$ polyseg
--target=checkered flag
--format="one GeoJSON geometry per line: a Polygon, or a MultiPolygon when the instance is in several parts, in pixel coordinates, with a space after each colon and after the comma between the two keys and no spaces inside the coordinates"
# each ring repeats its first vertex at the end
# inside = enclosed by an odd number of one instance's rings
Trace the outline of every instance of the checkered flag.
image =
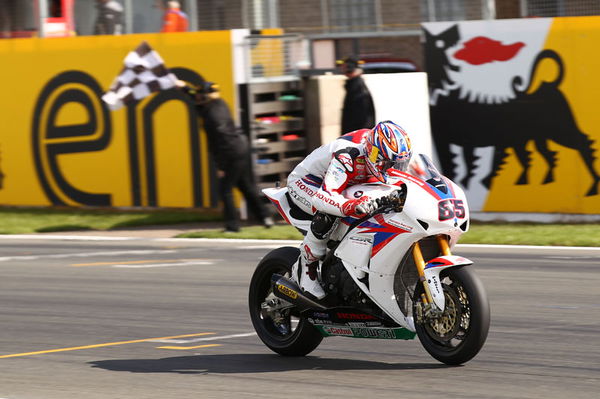
{"type": "Polygon", "coordinates": [[[149,44],[144,41],[134,50],[129,53],[124,60],[124,67],[114,81],[109,90],[102,97],[111,110],[116,110],[131,102],[140,100],[157,91],[169,89],[175,87],[177,79],[175,75],[168,70],[159,54],[151,48],[149,44]]]}

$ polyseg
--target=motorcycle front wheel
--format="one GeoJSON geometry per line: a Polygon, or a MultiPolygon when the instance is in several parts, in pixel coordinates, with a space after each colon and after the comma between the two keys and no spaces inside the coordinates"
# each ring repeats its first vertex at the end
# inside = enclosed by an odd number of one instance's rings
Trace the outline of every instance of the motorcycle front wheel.
{"type": "Polygon", "coordinates": [[[298,248],[290,247],[283,247],[274,250],[269,253],[259,262],[250,282],[249,295],[249,309],[251,320],[257,334],[264,344],[276,353],[286,356],[304,356],[313,351],[322,341],[323,337],[306,319],[301,317],[295,308],[290,308],[279,310],[270,302],[279,300],[273,296],[272,291],[271,277],[275,274],[290,276],[292,267],[300,253],[298,248]]]}
{"type": "MultiPolygon", "coordinates": [[[[490,312],[488,299],[483,285],[472,268],[463,266],[450,268],[443,271],[440,274],[445,297],[445,308],[441,316],[428,319],[415,325],[417,334],[422,345],[431,356],[443,363],[450,365],[458,365],[466,362],[473,358],[481,349],[487,337],[490,321],[490,312]]],[[[420,282],[415,290],[414,303],[421,300],[421,295],[424,291],[420,282]]]]}

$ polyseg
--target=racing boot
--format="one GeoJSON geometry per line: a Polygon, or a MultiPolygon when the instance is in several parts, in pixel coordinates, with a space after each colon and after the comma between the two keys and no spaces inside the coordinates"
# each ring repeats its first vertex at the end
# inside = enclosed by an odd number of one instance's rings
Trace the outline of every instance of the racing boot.
{"type": "Polygon", "coordinates": [[[318,270],[320,262],[319,257],[313,255],[313,253],[308,245],[303,244],[301,247],[301,253],[297,260],[292,267],[292,278],[300,287],[303,291],[307,292],[319,300],[326,295],[318,279],[318,270]]]}
{"type": "Polygon", "coordinates": [[[302,290],[312,295],[317,299],[322,299],[326,294],[323,289],[318,279],[319,260],[314,261],[311,263],[306,263],[302,256],[300,256],[299,261],[299,269],[300,279],[299,284],[302,290]]]}

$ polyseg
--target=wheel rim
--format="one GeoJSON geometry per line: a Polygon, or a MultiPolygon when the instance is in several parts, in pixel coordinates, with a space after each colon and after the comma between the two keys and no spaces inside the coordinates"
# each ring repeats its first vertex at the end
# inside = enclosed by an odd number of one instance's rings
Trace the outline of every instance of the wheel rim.
{"type": "Polygon", "coordinates": [[[271,339],[283,342],[292,338],[298,327],[300,320],[293,308],[289,309],[271,311],[264,308],[270,300],[280,300],[273,295],[271,280],[272,274],[279,274],[288,277],[290,271],[281,267],[271,269],[263,279],[256,296],[256,315],[265,332],[269,335],[271,339]]]}
{"type": "Polygon", "coordinates": [[[435,319],[427,321],[423,325],[424,330],[433,343],[441,349],[449,351],[456,349],[463,343],[469,331],[471,314],[470,310],[468,297],[463,287],[457,281],[451,281],[449,277],[445,277],[442,281],[445,299],[445,306],[443,314],[435,319]]]}

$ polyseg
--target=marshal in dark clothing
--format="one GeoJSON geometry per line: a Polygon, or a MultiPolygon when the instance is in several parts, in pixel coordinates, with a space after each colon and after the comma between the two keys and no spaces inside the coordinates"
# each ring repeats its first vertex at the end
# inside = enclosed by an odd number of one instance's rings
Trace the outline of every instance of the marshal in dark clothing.
{"type": "Polygon", "coordinates": [[[375,111],[373,101],[370,93],[361,75],[362,71],[358,66],[358,61],[350,57],[344,60],[342,66],[342,71],[348,78],[345,83],[346,94],[344,100],[342,112],[341,131],[341,135],[359,129],[368,128],[372,128],[375,124],[375,111]]]}
{"type": "Polygon", "coordinates": [[[219,193],[224,205],[225,231],[239,231],[240,227],[238,214],[233,201],[233,188],[237,188],[241,191],[252,214],[266,227],[270,227],[273,223],[264,204],[261,200],[253,176],[248,138],[235,125],[228,105],[220,96],[216,85],[207,81],[205,84],[197,88],[187,86],[181,87],[195,102],[198,115],[202,118],[203,124],[207,137],[210,151],[219,171],[219,193]]]}
{"type": "Polygon", "coordinates": [[[222,98],[216,98],[202,105],[197,105],[196,107],[198,114],[202,119],[211,152],[219,170],[225,170],[228,164],[232,159],[239,158],[246,158],[250,151],[247,137],[236,127],[230,113],[229,107],[222,98]]]}

